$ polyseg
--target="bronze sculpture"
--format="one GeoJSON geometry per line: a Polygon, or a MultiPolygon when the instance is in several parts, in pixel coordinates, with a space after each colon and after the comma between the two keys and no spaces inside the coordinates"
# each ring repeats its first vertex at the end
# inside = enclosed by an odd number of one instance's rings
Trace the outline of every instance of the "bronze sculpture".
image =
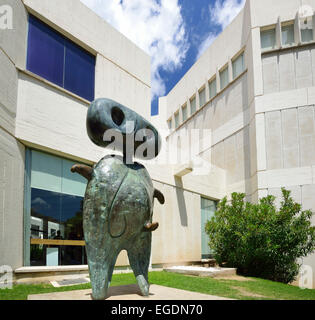
{"type": "Polygon", "coordinates": [[[74,165],[70,171],[78,173],[88,180],[84,201],[83,212],[83,226],[89,270],[92,287],[92,297],[96,300],[101,300],[106,298],[117,256],[123,250],[127,250],[130,265],[133,270],[142,293],[145,297],[149,295],[148,269],[150,263],[152,232],[158,228],[158,223],[152,221],[154,197],[163,205],[164,197],[162,193],[153,187],[152,181],[144,166],[133,161],[132,157],[151,159],[157,156],[161,148],[160,137],[156,129],[142,117],[133,111],[109,99],[98,99],[91,103],[87,117],[87,131],[91,140],[99,146],[107,147],[114,142],[113,136],[121,135],[120,143],[116,143],[115,148],[123,152],[123,156],[109,155],[100,160],[93,168],[85,165],[74,165]],[[142,151],[137,154],[138,149],[142,151]],[[106,135],[110,139],[105,139],[106,135]],[[132,144],[128,145],[131,140],[132,144]]]}

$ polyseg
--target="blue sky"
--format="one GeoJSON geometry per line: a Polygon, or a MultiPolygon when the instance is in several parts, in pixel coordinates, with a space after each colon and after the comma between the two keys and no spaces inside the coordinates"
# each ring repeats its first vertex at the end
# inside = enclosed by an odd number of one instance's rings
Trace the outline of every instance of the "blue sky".
{"type": "Polygon", "coordinates": [[[150,108],[153,115],[158,114],[158,97],[166,95],[184,75],[220,33],[234,18],[244,6],[245,0],[80,0],[151,56],[151,73],[152,99],[150,108]]]}

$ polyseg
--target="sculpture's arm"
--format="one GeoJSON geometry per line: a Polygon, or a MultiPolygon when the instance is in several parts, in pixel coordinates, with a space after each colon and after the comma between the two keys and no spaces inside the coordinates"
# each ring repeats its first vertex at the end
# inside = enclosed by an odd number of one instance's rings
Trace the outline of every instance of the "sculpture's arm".
{"type": "Polygon", "coordinates": [[[165,202],[165,198],[162,192],[161,192],[157,189],[155,189],[154,192],[154,198],[157,198],[161,205],[162,203],[162,206],[165,202]]]}
{"type": "Polygon", "coordinates": [[[89,181],[90,181],[92,177],[92,173],[93,169],[92,167],[86,165],[82,165],[76,164],[71,168],[71,172],[80,174],[82,176],[88,180],[89,181]]]}

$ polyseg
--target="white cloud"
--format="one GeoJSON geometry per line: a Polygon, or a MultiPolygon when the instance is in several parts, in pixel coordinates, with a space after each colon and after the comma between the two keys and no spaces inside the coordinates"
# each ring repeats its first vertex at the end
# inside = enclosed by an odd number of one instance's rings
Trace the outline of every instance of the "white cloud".
{"type": "Polygon", "coordinates": [[[80,0],[86,5],[94,11],[151,56],[152,70],[152,98],[164,95],[166,91],[165,84],[160,75],[160,70],[171,71],[181,67],[187,51],[188,46],[185,27],[178,2],[178,0],[99,0],[80,0]]]}
{"type": "Polygon", "coordinates": [[[48,209],[52,207],[46,202],[46,201],[39,197],[38,197],[33,200],[32,201],[32,205],[37,205],[41,207],[42,208],[48,208],[48,209]]]}
{"type": "Polygon", "coordinates": [[[232,21],[238,14],[244,6],[246,0],[223,0],[225,1],[216,0],[215,4],[209,6],[211,18],[213,23],[222,27],[222,29],[226,29],[224,28],[232,22],[232,21]]]}
{"type": "MultiPolygon", "coordinates": [[[[232,21],[238,14],[244,6],[246,0],[216,0],[213,5],[209,4],[210,18],[210,24],[220,27],[221,30],[224,30],[232,21]]],[[[198,49],[197,61],[205,51],[213,42],[219,34],[216,34],[211,31],[201,43],[198,49]]]]}

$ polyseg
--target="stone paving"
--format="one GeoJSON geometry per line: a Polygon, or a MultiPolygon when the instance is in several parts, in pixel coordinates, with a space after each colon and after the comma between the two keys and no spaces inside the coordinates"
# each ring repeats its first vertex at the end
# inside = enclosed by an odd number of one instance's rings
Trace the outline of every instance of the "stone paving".
{"type": "MultiPolygon", "coordinates": [[[[127,285],[125,286],[111,287],[109,290],[109,295],[107,300],[233,300],[226,298],[210,295],[182,290],[155,285],[150,285],[150,297],[142,297],[138,285],[127,285]]],[[[45,294],[29,295],[27,300],[91,300],[91,289],[86,290],[80,290],[64,292],[49,293],[45,294]]]]}

